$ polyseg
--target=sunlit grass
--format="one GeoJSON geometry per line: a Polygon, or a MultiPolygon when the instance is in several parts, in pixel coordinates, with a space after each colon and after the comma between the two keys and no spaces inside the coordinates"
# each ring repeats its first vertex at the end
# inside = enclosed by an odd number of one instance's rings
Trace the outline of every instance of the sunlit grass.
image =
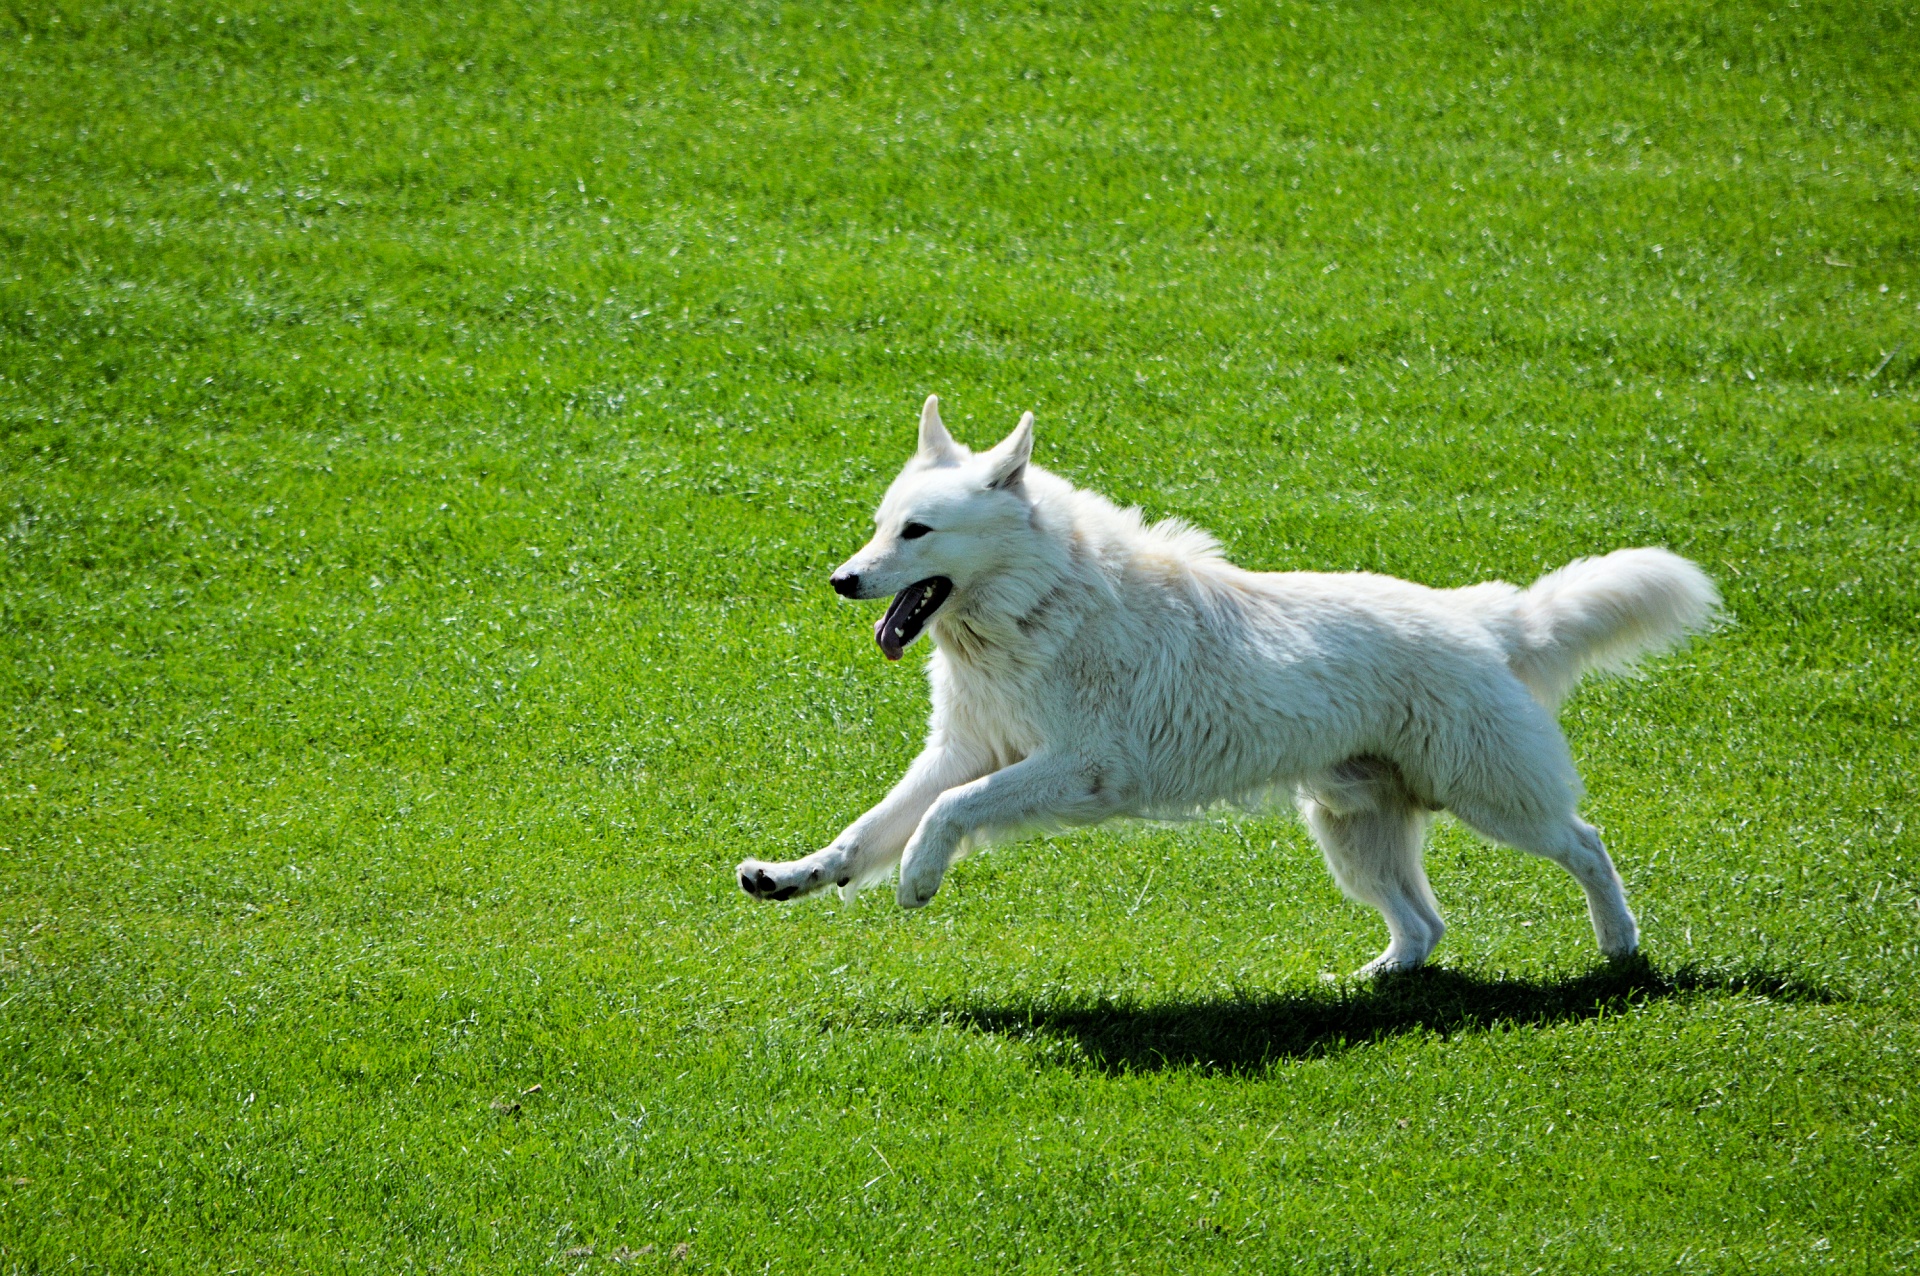
{"type": "Polygon", "coordinates": [[[1920,60],[1911,5],[1044,7],[1026,14],[957,6],[16,5],[0,25],[0,1270],[609,1269],[622,1262],[728,1270],[1900,1270],[1918,1259],[1916,715],[1920,60]],[[727,870],[819,846],[880,793],[916,748],[925,688],[828,589],[934,390],[963,441],[989,443],[1032,407],[1043,464],[1121,499],[1206,525],[1248,566],[1383,570],[1443,585],[1529,577],[1579,554],[1655,542],[1697,558],[1724,586],[1735,624],[1635,681],[1587,687],[1564,717],[1647,938],[1646,966],[1604,969],[1567,876],[1442,825],[1429,862],[1451,929],[1431,974],[1374,988],[1335,981],[1382,945],[1378,918],[1341,900],[1299,826],[1279,814],[1077,832],[967,860],[928,910],[750,903],[727,870]]]}

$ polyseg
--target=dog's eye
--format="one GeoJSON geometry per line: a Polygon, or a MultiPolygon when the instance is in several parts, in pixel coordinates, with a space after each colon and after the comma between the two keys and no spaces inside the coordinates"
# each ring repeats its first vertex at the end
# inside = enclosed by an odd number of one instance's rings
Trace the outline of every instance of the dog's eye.
{"type": "Polygon", "coordinates": [[[901,534],[903,539],[916,539],[930,533],[934,529],[924,524],[910,521],[903,529],[901,534]]]}

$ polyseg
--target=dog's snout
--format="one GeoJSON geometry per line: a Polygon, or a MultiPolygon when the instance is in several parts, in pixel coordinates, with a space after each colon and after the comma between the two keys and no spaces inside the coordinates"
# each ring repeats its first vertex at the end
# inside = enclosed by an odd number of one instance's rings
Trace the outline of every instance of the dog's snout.
{"type": "Polygon", "coordinates": [[[857,597],[860,581],[859,575],[855,573],[841,573],[831,577],[830,582],[835,591],[844,597],[852,598],[857,597]]]}

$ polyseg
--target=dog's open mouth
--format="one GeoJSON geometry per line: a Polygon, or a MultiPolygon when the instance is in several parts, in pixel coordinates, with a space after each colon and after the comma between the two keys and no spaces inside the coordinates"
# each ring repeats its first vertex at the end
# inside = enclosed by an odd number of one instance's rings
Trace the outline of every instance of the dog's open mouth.
{"type": "Polygon", "coordinates": [[[916,582],[896,594],[885,614],[876,625],[875,638],[888,660],[899,660],[907,646],[911,644],[951,592],[952,583],[948,578],[937,576],[916,582]]]}

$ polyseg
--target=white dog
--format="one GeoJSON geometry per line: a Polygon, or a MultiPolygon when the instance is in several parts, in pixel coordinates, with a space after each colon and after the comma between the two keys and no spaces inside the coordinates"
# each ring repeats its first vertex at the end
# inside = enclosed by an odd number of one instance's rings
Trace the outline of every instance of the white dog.
{"type": "Polygon", "coordinates": [[[1133,815],[1167,819],[1290,790],[1343,891],[1384,914],[1392,941],[1362,975],[1421,965],[1445,931],[1421,862],[1424,834],[1434,812],[1446,809],[1489,838],[1554,860],[1582,885],[1601,952],[1619,957],[1636,951],[1637,925],[1598,833],[1575,813],[1582,788],[1554,710],[1587,669],[1618,670],[1713,623],[1720,598],[1697,566],[1660,548],[1630,549],[1572,563],[1523,590],[1501,582],[1443,591],[1375,574],[1253,573],[1227,563],[1212,537],[1176,519],[1154,524],[1031,464],[1032,413],[993,450],[977,456],[951,439],[930,396],[921,415],[918,450],[881,501],[873,539],[832,575],[833,588],[850,599],[894,598],[875,634],[889,660],[929,630],[932,713],[926,746],[893,790],[824,849],[792,863],[742,862],[738,882],[753,897],[785,900],[837,884],[845,895],[899,863],[898,904],[916,909],[933,898],[952,860],[977,838],[1133,815]]]}

